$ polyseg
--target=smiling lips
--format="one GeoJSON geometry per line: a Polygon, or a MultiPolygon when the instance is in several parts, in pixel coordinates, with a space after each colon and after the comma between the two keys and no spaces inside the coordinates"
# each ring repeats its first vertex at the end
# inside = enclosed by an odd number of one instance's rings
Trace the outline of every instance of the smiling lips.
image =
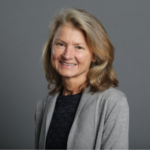
{"type": "Polygon", "coordinates": [[[77,65],[72,63],[67,63],[63,62],[60,61],[60,63],[65,65],[72,66],[77,65]]]}

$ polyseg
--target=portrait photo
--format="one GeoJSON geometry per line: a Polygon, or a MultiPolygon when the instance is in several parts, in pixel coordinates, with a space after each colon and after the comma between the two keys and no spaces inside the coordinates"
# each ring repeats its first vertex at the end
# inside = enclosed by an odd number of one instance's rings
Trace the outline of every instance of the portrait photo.
{"type": "Polygon", "coordinates": [[[150,63],[150,21],[149,16],[150,12],[149,8],[150,4],[149,0],[84,0],[20,0],[1,0],[0,3],[0,66],[1,70],[0,81],[1,96],[0,107],[0,116],[1,120],[0,127],[0,149],[50,149],[75,150],[79,149],[94,150],[109,150],[150,149],[150,104],[149,97],[150,71],[149,67],[150,63]]]}

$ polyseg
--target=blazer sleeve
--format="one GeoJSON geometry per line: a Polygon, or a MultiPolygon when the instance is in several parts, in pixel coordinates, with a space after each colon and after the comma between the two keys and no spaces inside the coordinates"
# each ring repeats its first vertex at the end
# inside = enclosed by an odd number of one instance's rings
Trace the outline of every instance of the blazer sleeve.
{"type": "Polygon", "coordinates": [[[126,96],[114,95],[109,98],[109,99],[106,103],[106,111],[104,125],[102,139],[101,149],[128,149],[129,145],[128,139],[129,139],[128,135],[129,131],[129,107],[128,105],[126,96]]]}
{"type": "Polygon", "coordinates": [[[35,113],[35,149],[39,149],[39,140],[41,128],[42,124],[43,116],[44,100],[42,99],[38,101],[36,106],[35,113]]]}

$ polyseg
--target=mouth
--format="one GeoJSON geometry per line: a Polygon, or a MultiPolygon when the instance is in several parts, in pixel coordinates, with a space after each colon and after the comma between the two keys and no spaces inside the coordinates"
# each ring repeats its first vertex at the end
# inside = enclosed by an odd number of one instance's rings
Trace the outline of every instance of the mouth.
{"type": "Polygon", "coordinates": [[[75,65],[77,64],[73,64],[65,63],[61,61],[60,62],[61,64],[68,65],[75,65]]]}
{"type": "Polygon", "coordinates": [[[73,67],[77,65],[78,64],[68,64],[61,61],[59,61],[62,66],[71,67],[73,67]]]}

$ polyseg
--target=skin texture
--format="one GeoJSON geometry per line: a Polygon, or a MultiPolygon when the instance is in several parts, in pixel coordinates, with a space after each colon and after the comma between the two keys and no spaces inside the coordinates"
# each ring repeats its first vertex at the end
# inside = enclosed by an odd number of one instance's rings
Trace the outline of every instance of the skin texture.
{"type": "Polygon", "coordinates": [[[95,61],[93,55],[92,50],[89,49],[87,44],[83,33],[78,29],[71,26],[71,24],[67,24],[67,25],[60,26],[57,30],[54,36],[52,43],[51,60],[52,64],[55,69],[62,77],[63,84],[64,88],[62,94],[63,95],[71,95],[79,93],[78,88],[81,84],[85,83],[87,79],[87,74],[89,70],[90,65],[92,61],[95,61]],[[71,68],[69,68],[63,67],[60,62],[60,61],[65,62],[76,64],[77,65],[71,68]]]}

